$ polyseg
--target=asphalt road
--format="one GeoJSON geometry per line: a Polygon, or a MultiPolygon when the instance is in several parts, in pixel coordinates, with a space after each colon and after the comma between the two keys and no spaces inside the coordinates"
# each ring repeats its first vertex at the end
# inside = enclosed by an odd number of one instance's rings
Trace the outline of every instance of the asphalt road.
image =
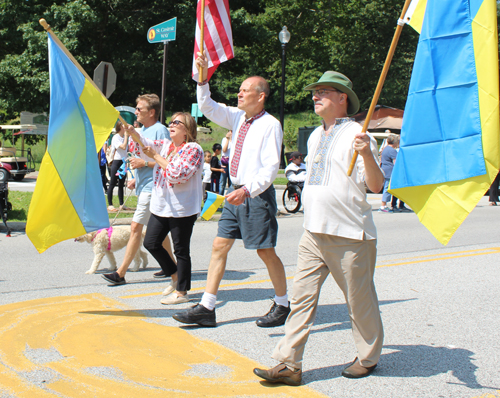
{"type": "MultiPolygon", "coordinates": [[[[111,287],[98,275],[85,275],[94,257],[90,245],[66,241],[39,255],[21,230],[10,238],[0,231],[0,397],[172,397],[317,397],[438,397],[489,398],[500,397],[500,321],[497,314],[500,304],[498,266],[500,258],[500,207],[489,207],[485,196],[445,248],[420,224],[414,213],[389,214],[373,212],[378,231],[378,258],[375,278],[385,332],[384,348],[379,365],[372,376],[359,380],[344,379],[339,372],[356,356],[343,295],[330,277],[323,286],[317,317],[305,352],[303,386],[296,388],[261,383],[252,373],[253,366],[275,366],[270,354],[283,333],[283,328],[261,329],[253,322],[268,310],[273,291],[265,268],[254,251],[246,251],[238,241],[230,252],[227,270],[218,297],[216,329],[181,326],[170,317],[174,312],[191,304],[164,306],[159,303],[166,281],[153,279],[151,274],[159,269],[151,257],[147,270],[127,274],[127,285],[111,287]]],[[[192,239],[193,285],[191,292],[193,303],[201,299],[213,240],[217,227],[216,222],[196,222],[192,239]]],[[[278,253],[289,277],[293,277],[297,254],[297,247],[302,231],[303,213],[279,216],[278,253]]],[[[377,209],[381,195],[368,195],[377,209]]],[[[122,251],[117,253],[118,262],[124,257],[122,251]]],[[[100,268],[108,267],[106,258],[100,268]]]]}

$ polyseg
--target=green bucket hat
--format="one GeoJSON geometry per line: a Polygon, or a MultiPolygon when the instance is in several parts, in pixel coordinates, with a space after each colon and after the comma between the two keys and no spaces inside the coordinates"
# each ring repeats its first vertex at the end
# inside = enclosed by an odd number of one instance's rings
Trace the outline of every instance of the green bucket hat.
{"type": "Polygon", "coordinates": [[[338,72],[332,71],[326,71],[323,75],[317,82],[306,86],[303,90],[309,91],[313,91],[319,86],[330,86],[348,95],[349,105],[347,111],[348,115],[352,115],[358,112],[360,104],[357,96],[352,89],[352,84],[351,80],[344,75],[338,72]]]}

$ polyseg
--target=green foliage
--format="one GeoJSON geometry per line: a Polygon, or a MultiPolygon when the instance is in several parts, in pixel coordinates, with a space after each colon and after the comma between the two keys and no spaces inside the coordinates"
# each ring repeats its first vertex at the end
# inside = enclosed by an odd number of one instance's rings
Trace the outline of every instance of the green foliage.
{"type": "Polygon", "coordinates": [[[9,191],[9,201],[13,204],[13,209],[8,212],[8,222],[26,222],[27,218],[28,212],[29,207],[33,193],[31,192],[9,191]]]}
{"type": "MultiPolygon", "coordinates": [[[[146,36],[148,28],[174,17],[178,17],[177,40],[169,43],[167,70],[166,111],[190,110],[191,103],[196,102],[195,85],[191,78],[192,53],[195,27],[195,0],[152,0],[140,3],[134,0],[0,0],[0,115],[3,121],[17,117],[22,110],[37,112],[49,111],[49,92],[47,35],[38,22],[39,18],[45,18],[54,31],[91,77],[100,61],[112,62],[117,74],[117,88],[109,100],[115,105],[134,105],[137,94],[149,92],[161,93],[163,45],[147,43],[146,36]]],[[[286,77],[285,114],[294,114],[311,110],[310,94],[302,88],[319,78],[325,70],[337,70],[351,78],[364,110],[368,107],[376,87],[403,5],[403,0],[230,0],[235,59],[221,65],[211,80],[212,98],[230,105],[236,105],[236,94],[243,79],[251,75],[261,75],[269,80],[272,92],[265,108],[272,114],[279,115],[280,101],[282,47],[277,35],[284,24],[291,33],[291,40],[286,46],[286,77]]],[[[411,28],[404,26],[379,103],[404,109],[418,35],[411,28]]],[[[293,145],[292,136],[287,139],[293,145]]]]}
{"type": "Polygon", "coordinates": [[[314,113],[315,112],[309,111],[311,112],[303,112],[291,115],[288,115],[285,119],[284,137],[283,138],[285,146],[285,151],[288,152],[294,151],[298,149],[297,147],[298,131],[300,127],[313,126],[317,126],[321,124],[321,118],[314,113]]]}

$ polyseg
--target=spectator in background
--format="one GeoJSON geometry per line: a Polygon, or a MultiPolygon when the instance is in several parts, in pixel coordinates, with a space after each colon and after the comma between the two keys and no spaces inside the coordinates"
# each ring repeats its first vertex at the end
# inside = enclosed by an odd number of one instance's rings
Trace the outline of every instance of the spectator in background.
{"type": "Polygon", "coordinates": [[[107,161],[105,152],[105,148],[104,145],[98,155],[99,166],[103,188],[105,193],[107,193],[108,188],[107,187],[108,179],[106,175],[107,161]]]}
{"type": "Polygon", "coordinates": [[[229,173],[229,161],[231,149],[232,137],[232,130],[229,130],[226,135],[223,139],[221,143],[222,147],[221,164],[222,167],[225,171],[225,173],[222,173],[220,177],[219,194],[223,196],[225,191],[226,185],[231,188],[231,181],[229,173]]]}
{"type": "MultiPolygon", "coordinates": [[[[405,206],[405,203],[400,199],[393,195],[392,198],[391,203],[391,207],[394,212],[411,212],[411,210],[405,206]],[[396,206],[398,200],[399,200],[399,204],[400,205],[396,206]]],[[[396,151],[399,152],[400,135],[396,135],[397,139],[397,146],[396,151]]],[[[390,129],[385,131],[390,133],[390,129]]]]}
{"type": "Polygon", "coordinates": [[[292,152],[290,156],[290,162],[285,170],[285,175],[288,180],[289,181],[298,185],[302,188],[304,184],[306,177],[306,166],[303,162],[302,154],[299,152],[292,152]]]}
{"type": "Polygon", "coordinates": [[[500,176],[500,172],[499,172],[490,187],[489,192],[489,205],[492,206],[497,206],[498,198],[498,193],[500,176]]]}
{"type": "Polygon", "coordinates": [[[220,180],[221,173],[225,173],[225,171],[222,167],[218,157],[221,153],[223,147],[217,143],[213,145],[213,154],[210,162],[211,176],[211,187],[210,191],[217,193],[219,192],[220,180]]]}
{"type": "Polygon", "coordinates": [[[203,176],[202,183],[203,181],[203,200],[206,201],[207,195],[206,191],[211,191],[210,187],[211,185],[211,160],[212,156],[210,151],[205,151],[204,154],[203,176]]]}
{"type": "Polygon", "coordinates": [[[118,196],[120,207],[122,207],[124,202],[124,190],[125,178],[120,178],[116,175],[123,163],[123,159],[127,158],[128,133],[121,122],[117,121],[115,128],[116,133],[113,137],[111,143],[112,161],[110,173],[110,181],[107,193],[108,203],[108,211],[114,212],[118,210],[113,205],[113,191],[116,185],[118,185],[118,196]]]}
{"type": "Polygon", "coordinates": [[[393,213],[393,210],[387,206],[387,203],[391,201],[391,194],[388,193],[389,183],[390,185],[390,180],[396,159],[397,155],[397,150],[399,143],[398,137],[394,134],[390,134],[387,139],[387,146],[383,150],[381,156],[381,168],[385,175],[384,185],[382,199],[382,206],[377,211],[387,213],[393,213]]]}

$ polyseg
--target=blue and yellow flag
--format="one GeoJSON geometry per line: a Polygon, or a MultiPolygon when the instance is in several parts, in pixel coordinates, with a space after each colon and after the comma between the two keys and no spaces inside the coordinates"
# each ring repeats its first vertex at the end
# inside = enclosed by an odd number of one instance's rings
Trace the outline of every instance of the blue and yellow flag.
{"type": "Polygon", "coordinates": [[[421,221],[442,244],[446,245],[454,233],[486,192],[497,174],[500,166],[499,91],[497,13],[495,0],[415,0],[417,17],[414,21],[417,29],[421,26],[420,34],[403,121],[400,149],[392,175],[389,192],[409,204],[421,221]]]}
{"type": "Polygon", "coordinates": [[[40,254],[56,243],[99,229],[109,227],[109,222],[98,163],[97,153],[109,135],[119,115],[109,102],[83,75],[49,34],[50,114],[48,137],[48,147],[43,159],[29,210],[26,233],[40,254]]]}
{"type": "Polygon", "coordinates": [[[225,197],[212,192],[207,192],[207,198],[205,202],[201,213],[201,217],[206,220],[208,221],[215,213],[220,206],[224,201],[225,197]]]}

